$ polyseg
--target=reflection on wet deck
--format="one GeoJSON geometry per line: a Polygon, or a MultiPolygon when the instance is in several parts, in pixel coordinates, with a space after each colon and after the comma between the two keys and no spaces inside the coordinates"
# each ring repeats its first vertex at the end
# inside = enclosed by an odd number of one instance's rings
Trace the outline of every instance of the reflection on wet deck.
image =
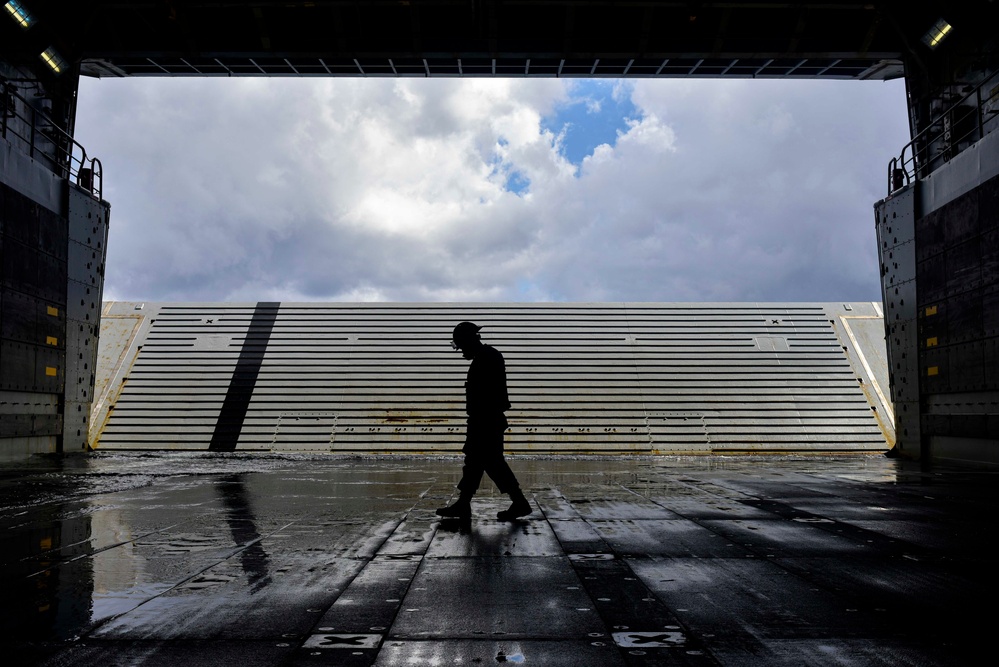
{"type": "Polygon", "coordinates": [[[17,664],[78,665],[101,664],[381,665],[519,662],[546,665],[971,665],[991,616],[978,614],[970,601],[994,595],[996,556],[990,545],[998,499],[995,472],[929,469],[882,456],[512,459],[536,511],[520,523],[499,523],[492,518],[505,501],[488,483],[473,502],[476,514],[469,526],[449,526],[432,513],[450,497],[460,466],[453,459],[219,455],[162,453],[38,459],[5,467],[0,476],[0,548],[4,594],[0,626],[17,664]]]}

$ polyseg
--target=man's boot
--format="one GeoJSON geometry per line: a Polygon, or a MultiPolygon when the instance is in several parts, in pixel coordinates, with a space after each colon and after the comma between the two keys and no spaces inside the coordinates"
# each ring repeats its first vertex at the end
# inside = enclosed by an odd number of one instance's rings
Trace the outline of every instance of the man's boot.
{"type": "Polygon", "coordinates": [[[437,515],[446,518],[471,519],[471,512],[470,501],[472,496],[462,493],[456,501],[450,506],[439,508],[435,511],[437,515]]]}
{"type": "Polygon", "coordinates": [[[500,511],[497,515],[497,519],[501,521],[508,521],[531,514],[532,508],[520,489],[518,488],[513,490],[509,494],[513,504],[506,510],[500,511]]]}

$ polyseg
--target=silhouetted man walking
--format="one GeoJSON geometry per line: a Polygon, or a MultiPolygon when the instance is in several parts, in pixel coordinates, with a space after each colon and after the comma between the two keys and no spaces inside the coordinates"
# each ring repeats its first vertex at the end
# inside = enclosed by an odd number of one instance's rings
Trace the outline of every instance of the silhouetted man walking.
{"type": "Polygon", "coordinates": [[[502,354],[494,348],[481,342],[479,333],[480,327],[470,322],[461,322],[453,329],[452,348],[461,351],[464,358],[471,360],[465,384],[467,423],[462,478],[458,485],[459,497],[452,505],[438,509],[436,513],[442,517],[467,519],[471,517],[470,500],[478,489],[483,473],[487,473],[501,492],[509,495],[512,501],[511,507],[496,514],[499,520],[510,520],[530,514],[532,509],[519,487],[517,479],[504,458],[503,447],[504,433],[508,425],[504,412],[510,408],[506,380],[505,364],[502,354]]]}

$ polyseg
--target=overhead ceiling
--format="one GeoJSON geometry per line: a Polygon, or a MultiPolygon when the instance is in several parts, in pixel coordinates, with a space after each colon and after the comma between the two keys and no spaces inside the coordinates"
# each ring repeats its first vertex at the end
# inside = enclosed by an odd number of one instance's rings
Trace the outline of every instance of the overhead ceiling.
{"type": "Polygon", "coordinates": [[[47,46],[54,46],[68,62],[80,63],[82,74],[92,76],[202,76],[277,75],[402,76],[767,77],[883,79],[901,77],[904,56],[921,47],[919,39],[949,5],[961,5],[961,10],[947,10],[965,33],[990,23],[974,13],[995,12],[991,2],[681,2],[586,0],[417,0],[201,1],[197,0],[91,1],[18,0],[36,19],[27,30],[2,16],[0,22],[0,50],[9,62],[35,60],[47,46]]]}

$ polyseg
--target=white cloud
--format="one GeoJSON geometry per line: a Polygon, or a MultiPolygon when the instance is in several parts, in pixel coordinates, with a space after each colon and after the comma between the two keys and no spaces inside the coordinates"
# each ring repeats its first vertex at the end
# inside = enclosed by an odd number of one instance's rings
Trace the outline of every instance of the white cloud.
{"type": "Polygon", "coordinates": [[[561,104],[588,103],[584,84],[553,79],[249,79],[83,80],[77,133],[89,151],[104,161],[106,197],[112,204],[106,296],[120,300],[379,300],[424,301],[570,300],[854,300],[879,298],[871,205],[883,196],[885,164],[907,139],[901,83],[671,80],[620,82],[612,89],[615,101],[629,95],[639,111],[612,145],[602,144],[576,168],[561,155],[566,134],[553,135],[542,124],[561,104]]]}

